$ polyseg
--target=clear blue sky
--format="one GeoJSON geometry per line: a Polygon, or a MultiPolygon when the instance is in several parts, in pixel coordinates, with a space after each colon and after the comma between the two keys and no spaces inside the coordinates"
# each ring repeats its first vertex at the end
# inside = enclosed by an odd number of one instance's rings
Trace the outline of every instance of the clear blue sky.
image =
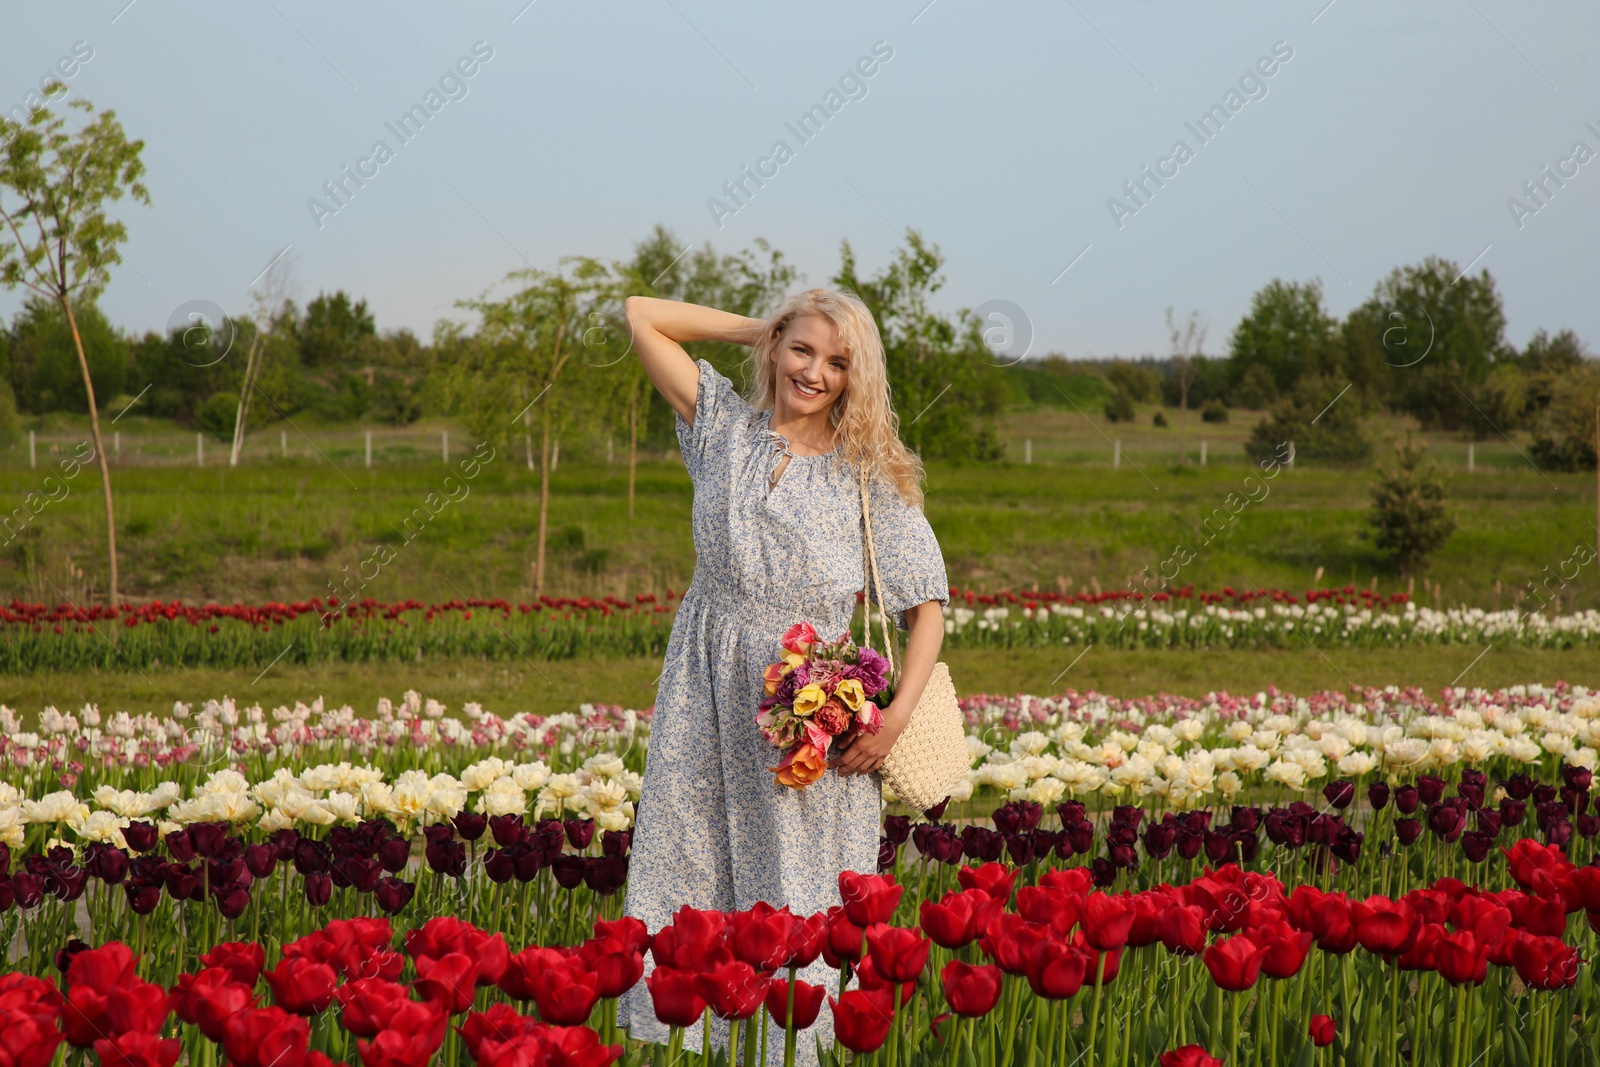
{"type": "MultiPolygon", "coordinates": [[[[0,37],[0,107],[20,104],[34,80],[81,41],[94,50],[69,84],[144,141],[152,206],[118,205],[131,234],[103,307],[127,329],[161,328],[178,305],[201,298],[243,313],[254,277],[287,246],[298,298],[341,287],[369,300],[381,327],[409,326],[421,333],[519,266],[551,267],[565,254],[621,258],[659,221],[687,241],[733,252],[762,236],[789,255],[812,284],[827,284],[846,238],[869,273],[885,262],[907,226],[917,228],[947,255],[944,310],[1005,299],[1025,310],[1035,329],[1034,349],[1079,357],[1166,351],[1163,308],[1199,309],[1212,323],[1206,351],[1219,352],[1255,290],[1274,277],[1323,279],[1330,310],[1343,315],[1393,267],[1436,254],[1489,269],[1500,285],[1514,345],[1538,328],[1571,328],[1600,350],[1600,158],[1586,163],[1519,228],[1506,202],[1582,142],[1600,153],[1600,27],[1600,6],[1511,0],[1065,3],[972,4],[953,0],[759,5],[663,0],[633,3],[332,4],[285,0],[216,4],[99,0],[92,4],[18,4],[0,37]],[[881,42],[892,52],[805,144],[789,128],[881,42]],[[783,140],[793,155],[720,227],[707,202],[783,140]],[[392,153],[336,213],[315,221],[307,202],[384,140],[392,153]],[[479,42],[493,53],[435,99],[444,103],[406,144],[389,129],[479,42]],[[1206,144],[1188,129],[1281,42],[1293,55],[1239,93],[1243,104],[1206,144]],[[1182,141],[1194,154],[1119,226],[1107,205],[1182,141]]],[[[0,312],[11,315],[20,298],[0,292],[0,312]]]]}

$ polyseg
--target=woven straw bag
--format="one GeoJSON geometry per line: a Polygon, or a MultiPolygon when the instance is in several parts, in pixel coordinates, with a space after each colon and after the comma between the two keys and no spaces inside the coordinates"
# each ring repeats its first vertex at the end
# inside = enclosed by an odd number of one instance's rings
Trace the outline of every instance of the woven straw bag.
{"type": "MultiPolygon", "coordinates": [[[[942,661],[936,663],[908,722],[878,770],[897,797],[915,810],[928,810],[946,799],[971,768],[971,758],[966,744],[965,723],[947,665],[942,661]]],[[[869,589],[863,613],[866,636],[870,638],[870,615],[873,599],[879,604],[883,638],[883,654],[889,661],[890,674],[894,673],[893,650],[873,543],[867,477],[862,471],[862,511],[869,579],[876,593],[869,589]]]]}

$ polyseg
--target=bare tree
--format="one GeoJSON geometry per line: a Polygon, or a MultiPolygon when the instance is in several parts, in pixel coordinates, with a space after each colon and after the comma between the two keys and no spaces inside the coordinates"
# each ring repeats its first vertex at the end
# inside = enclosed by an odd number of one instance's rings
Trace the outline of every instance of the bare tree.
{"type": "Polygon", "coordinates": [[[240,390],[229,465],[236,468],[242,453],[251,398],[257,387],[273,334],[284,325],[283,319],[292,287],[292,266],[285,257],[280,256],[266,270],[262,284],[253,294],[254,313],[252,317],[254,328],[240,390]]]}
{"type": "Polygon", "coordinates": [[[1190,311],[1182,328],[1175,321],[1173,308],[1169,305],[1165,311],[1165,320],[1169,334],[1173,364],[1179,387],[1180,403],[1179,430],[1179,464],[1186,463],[1187,397],[1196,372],[1193,360],[1201,355],[1208,325],[1197,309],[1190,311]]]}

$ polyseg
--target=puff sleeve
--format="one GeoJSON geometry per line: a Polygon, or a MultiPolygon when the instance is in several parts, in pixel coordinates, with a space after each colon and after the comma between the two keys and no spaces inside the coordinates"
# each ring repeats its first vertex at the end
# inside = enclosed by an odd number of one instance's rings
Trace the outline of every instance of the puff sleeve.
{"type": "Polygon", "coordinates": [[[740,416],[748,416],[751,409],[728,378],[716,371],[707,360],[696,360],[699,372],[695,417],[692,427],[680,414],[675,415],[676,432],[684,462],[692,481],[698,482],[708,463],[708,457],[725,451],[718,448],[718,443],[726,443],[740,416]]]}
{"type": "Polygon", "coordinates": [[[949,604],[949,585],[946,568],[936,536],[922,510],[906,503],[892,484],[882,479],[874,479],[870,486],[869,501],[873,545],[882,586],[883,605],[901,630],[906,628],[904,613],[908,608],[933,600],[949,604]]]}

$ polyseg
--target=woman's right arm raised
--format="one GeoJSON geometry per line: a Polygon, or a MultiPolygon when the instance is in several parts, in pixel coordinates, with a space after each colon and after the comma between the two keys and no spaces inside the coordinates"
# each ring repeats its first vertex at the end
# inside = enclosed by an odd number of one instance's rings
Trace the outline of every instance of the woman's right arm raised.
{"type": "Polygon", "coordinates": [[[624,312],[632,334],[633,346],[652,382],[670,405],[692,426],[695,415],[700,371],[679,342],[685,341],[716,340],[754,346],[765,323],[761,320],[685,302],[636,295],[625,298],[624,312]]]}

